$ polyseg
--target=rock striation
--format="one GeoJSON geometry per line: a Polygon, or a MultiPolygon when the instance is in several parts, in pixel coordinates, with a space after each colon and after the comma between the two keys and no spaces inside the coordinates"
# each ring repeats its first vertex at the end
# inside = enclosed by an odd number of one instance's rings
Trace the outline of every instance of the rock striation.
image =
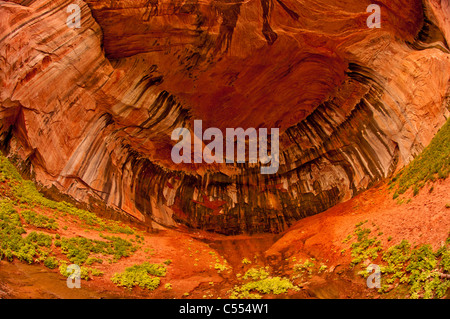
{"type": "Polygon", "coordinates": [[[318,213],[352,197],[392,174],[419,154],[450,115],[450,2],[446,0],[377,0],[381,8],[381,28],[367,28],[369,1],[301,0],[85,0],[16,0],[0,2],[0,141],[3,149],[33,179],[45,188],[52,188],[83,203],[101,202],[118,213],[124,213],[143,222],[174,226],[178,223],[226,234],[262,232],[280,232],[297,220],[318,213]],[[231,128],[280,128],[280,169],[276,175],[260,175],[260,166],[245,164],[173,164],[170,154],[172,147],[171,132],[178,127],[192,128],[194,119],[202,119],[204,127],[231,128]],[[67,24],[69,4],[77,4],[81,9],[81,28],[70,28],[67,24]]]}

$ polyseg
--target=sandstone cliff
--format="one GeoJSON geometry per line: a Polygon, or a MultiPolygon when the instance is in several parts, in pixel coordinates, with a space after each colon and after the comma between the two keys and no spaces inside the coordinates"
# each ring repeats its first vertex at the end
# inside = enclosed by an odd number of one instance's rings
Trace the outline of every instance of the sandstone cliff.
{"type": "Polygon", "coordinates": [[[0,2],[0,139],[3,149],[34,179],[45,188],[56,187],[60,192],[86,203],[96,201],[148,223],[152,221],[169,226],[179,223],[228,234],[246,232],[279,232],[302,217],[318,213],[361,192],[405,165],[426,146],[450,114],[450,2],[446,0],[377,0],[382,9],[382,27],[370,30],[366,25],[368,1],[240,0],[157,0],[73,1],[17,0],[0,2]],[[240,164],[217,165],[195,164],[175,165],[170,158],[172,130],[177,127],[191,127],[194,119],[202,119],[205,127],[281,128],[280,169],[276,175],[261,175],[259,167],[240,164]],[[81,7],[81,29],[67,27],[68,7],[73,2],[81,7]]]}

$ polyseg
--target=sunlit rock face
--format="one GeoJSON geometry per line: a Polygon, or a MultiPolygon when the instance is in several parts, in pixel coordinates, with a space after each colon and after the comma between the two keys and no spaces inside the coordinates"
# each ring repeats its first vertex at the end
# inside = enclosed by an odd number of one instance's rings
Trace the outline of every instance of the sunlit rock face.
{"type": "Polygon", "coordinates": [[[54,187],[81,202],[101,201],[111,208],[146,222],[174,226],[178,223],[227,234],[282,231],[296,220],[322,211],[363,191],[405,165],[426,146],[450,114],[450,5],[448,0],[385,0],[375,2],[381,6],[381,28],[367,28],[369,1],[299,0],[236,0],[196,1],[169,0],[63,1],[0,1],[0,140],[5,151],[19,162],[32,178],[46,188],[54,187]],[[280,167],[277,174],[261,175],[259,165],[239,164],[173,164],[171,132],[178,127],[192,128],[195,119],[202,119],[204,128],[280,128],[280,167]],[[67,7],[74,2],[81,7],[81,28],[69,28],[67,7]]]}

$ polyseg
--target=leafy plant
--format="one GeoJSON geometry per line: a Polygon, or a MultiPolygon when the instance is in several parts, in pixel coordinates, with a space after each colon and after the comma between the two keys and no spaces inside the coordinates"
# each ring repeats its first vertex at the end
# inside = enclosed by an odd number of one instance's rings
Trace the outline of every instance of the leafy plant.
{"type": "Polygon", "coordinates": [[[450,118],[438,132],[427,147],[423,151],[420,155],[415,158],[410,164],[393,178],[390,183],[390,188],[395,190],[394,199],[405,192],[412,187],[414,196],[418,194],[419,190],[425,185],[427,181],[433,181],[437,178],[443,179],[448,177],[450,172],[450,118]]]}
{"type": "Polygon", "coordinates": [[[295,264],[293,268],[294,272],[299,273],[307,272],[307,273],[311,274],[315,265],[315,263],[309,259],[306,259],[304,263],[301,263],[295,264]]]}
{"type": "Polygon", "coordinates": [[[262,268],[256,269],[258,268],[252,268],[250,269],[244,274],[243,279],[249,279],[249,278],[253,280],[260,280],[265,279],[269,277],[268,267],[264,267],[266,268],[262,268]]]}
{"type": "Polygon", "coordinates": [[[39,228],[47,229],[52,230],[56,230],[58,229],[58,225],[55,221],[55,219],[46,217],[47,216],[40,215],[35,212],[28,210],[22,210],[21,212],[22,216],[26,222],[27,223],[36,227],[39,228]]]}
{"type": "Polygon", "coordinates": [[[214,267],[217,271],[219,273],[220,273],[228,269],[229,268],[226,264],[222,264],[218,262],[219,263],[216,263],[214,267]]]}
{"type": "MultiPolygon", "coordinates": [[[[405,240],[396,245],[389,248],[383,252],[380,242],[375,239],[368,236],[371,232],[356,226],[356,232],[362,236],[357,236],[357,242],[352,243],[352,256],[355,257],[352,261],[352,265],[356,265],[366,259],[375,260],[379,255],[372,252],[382,252],[382,256],[381,260],[384,264],[380,265],[382,276],[382,286],[379,290],[380,293],[385,293],[396,287],[407,286],[409,297],[413,299],[422,298],[442,298],[446,293],[450,285],[449,281],[445,277],[450,273],[450,237],[447,239],[445,244],[435,252],[430,245],[422,245],[418,247],[412,248],[410,243],[405,240]]],[[[365,278],[368,276],[368,272],[364,269],[358,273],[365,278]]]]}
{"type": "Polygon", "coordinates": [[[251,261],[249,259],[245,258],[243,258],[241,262],[242,264],[246,265],[251,264],[251,261]]]}
{"type": "MultiPolygon", "coordinates": [[[[103,272],[99,270],[92,268],[81,266],[80,269],[80,278],[87,281],[91,279],[93,278],[90,276],[102,276],[103,272]]],[[[63,261],[61,261],[59,266],[59,270],[61,274],[65,277],[69,277],[73,272],[68,271],[68,269],[67,262],[63,261]]]]}
{"type": "Polygon", "coordinates": [[[322,264],[319,268],[319,273],[326,271],[328,268],[325,264],[322,264]]]}
{"type": "Polygon", "coordinates": [[[243,284],[239,286],[238,285],[229,291],[231,299],[258,299],[262,298],[261,294],[273,294],[277,295],[285,293],[290,289],[298,290],[298,289],[288,278],[276,277],[271,277],[266,268],[259,268],[261,269],[251,268],[243,277],[243,279],[250,279],[250,281],[243,284]]]}
{"type": "Polygon", "coordinates": [[[90,264],[100,259],[89,259],[91,254],[100,254],[113,256],[113,260],[117,261],[121,258],[130,256],[133,251],[137,248],[128,241],[119,237],[111,236],[101,236],[108,241],[105,241],[88,239],[83,237],[69,238],[62,238],[60,241],[61,250],[68,258],[72,263],[81,265],[87,262],[90,264]]]}
{"type": "Polygon", "coordinates": [[[22,226],[19,215],[13,206],[12,201],[8,199],[0,200],[0,259],[6,258],[9,261],[13,261],[14,257],[20,260],[31,264],[42,260],[46,258],[48,254],[47,248],[49,248],[52,244],[52,237],[46,234],[34,232],[29,233],[26,237],[21,236],[26,233],[22,226]]]}
{"type": "Polygon", "coordinates": [[[112,282],[119,286],[125,287],[130,289],[136,286],[138,286],[144,289],[153,290],[159,286],[160,282],[160,278],[153,276],[165,276],[166,272],[166,269],[164,265],[152,264],[147,263],[149,262],[145,262],[140,265],[135,265],[131,267],[126,268],[124,272],[120,273],[116,273],[112,278],[112,282]]]}
{"type": "Polygon", "coordinates": [[[48,257],[44,260],[44,264],[47,268],[54,269],[58,267],[58,260],[54,257],[48,257]]]}
{"type": "Polygon", "coordinates": [[[0,181],[6,181],[11,190],[12,196],[20,204],[25,204],[29,207],[39,206],[51,209],[63,214],[69,214],[79,219],[89,226],[98,230],[107,230],[114,233],[134,234],[134,231],[128,226],[123,226],[119,223],[115,221],[106,221],[103,219],[98,217],[93,213],[77,208],[73,205],[64,201],[58,202],[48,199],[39,192],[33,182],[22,178],[16,169],[6,157],[0,155],[0,181]]]}
{"type": "Polygon", "coordinates": [[[172,262],[173,261],[169,259],[163,262],[165,265],[170,265],[172,262]]]}

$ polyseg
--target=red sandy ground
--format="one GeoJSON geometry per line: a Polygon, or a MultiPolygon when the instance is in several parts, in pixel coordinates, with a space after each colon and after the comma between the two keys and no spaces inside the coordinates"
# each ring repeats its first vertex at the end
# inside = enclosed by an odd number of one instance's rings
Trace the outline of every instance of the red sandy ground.
{"type": "Polygon", "coordinates": [[[384,248],[399,244],[404,238],[413,244],[430,244],[436,249],[444,243],[450,232],[450,209],[445,206],[450,203],[450,179],[435,182],[424,187],[417,196],[413,197],[412,192],[408,191],[400,199],[404,199],[404,203],[399,204],[397,200],[393,200],[386,184],[381,184],[357,196],[351,200],[336,206],[323,213],[301,220],[288,230],[285,235],[274,244],[266,253],[267,255],[290,254],[304,254],[318,258],[328,259],[330,263],[336,265],[350,262],[350,254],[341,255],[341,250],[349,248],[350,244],[341,242],[349,235],[353,233],[356,224],[362,221],[369,220],[364,226],[383,233],[379,238],[384,248]],[[430,187],[434,188],[430,194],[430,187]]]}
{"type": "MultiPolygon", "coordinates": [[[[404,195],[405,201],[411,198],[409,203],[398,204],[383,183],[357,196],[348,202],[340,204],[323,213],[301,220],[281,235],[233,236],[229,237],[183,228],[161,230],[155,233],[137,232],[145,237],[144,245],[130,257],[121,259],[116,263],[93,264],[94,268],[104,271],[104,277],[95,277],[90,281],[82,281],[82,289],[68,289],[64,278],[57,270],[50,270],[41,265],[29,265],[16,261],[12,263],[0,260],[0,298],[227,298],[228,290],[238,283],[236,273],[243,273],[250,267],[270,265],[274,274],[285,276],[292,273],[293,257],[299,262],[303,259],[313,257],[327,265],[329,270],[321,276],[314,276],[305,284],[300,292],[292,293],[280,297],[297,298],[377,298],[377,294],[365,287],[365,281],[347,269],[350,261],[349,244],[342,241],[352,233],[357,223],[368,220],[365,226],[372,229],[374,234],[383,233],[379,237],[384,248],[394,245],[405,239],[416,244],[430,244],[435,248],[439,247],[450,234],[450,209],[445,206],[450,203],[450,179],[435,182],[431,193],[429,184],[415,197],[409,192],[404,195]],[[173,262],[167,268],[167,275],[161,279],[161,287],[151,292],[136,288],[129,290],[115,286],[110,280],[114,273],[122,271],[127,267],[144,262],[161,263],[169,259],[173,262]],[[214,268],[216,263],[229,265],[229,269],[220,273],[214,268]],[[241,261],[245,257],[252,261],[251,265],[244,266],[241,261]],[[164,289],[167,282],[173,286],[171,290],[164,289]],[[344,248],[346,253],[340,254],[344,248]]],[[[100,232],[88,230],[74,218],[61,218],[57,220],[59,227],[58,233],[63,237],[81,236],[101,240],[100,232]]],[[[53,218],[53,213],[46,211],[39,212],[53,218]]],[[[111,234],[130,239],[135,236],[111,234]]],[[[37,230],[28,225],[27,231],[37,230]]],[[[63,254],[56,257],[63,259],[63,254]]]]}

